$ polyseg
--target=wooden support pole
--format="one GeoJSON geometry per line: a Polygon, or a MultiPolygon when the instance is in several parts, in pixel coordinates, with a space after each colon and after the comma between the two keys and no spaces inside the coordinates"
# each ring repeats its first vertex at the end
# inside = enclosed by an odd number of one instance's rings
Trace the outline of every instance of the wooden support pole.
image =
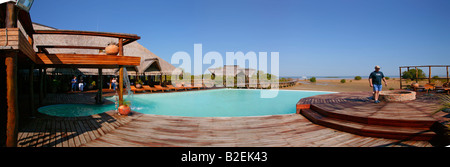
{"type": "Polygon", "coordinates": [[[36,115],[35,111],[34,98],[34,65],[33,62],[30,66],[29,71],[29,99],[30,97],[29,102],[30,108],[32,116],[35,117],[36,115]]]}
{"type": "Polygon", "coordinates": [[[428,83],[431,83],[431,66],[429,66],[429,72],[428,83]]]}
{"type": "Polygon", "coordinates": [[[446,69],[447,75],[447,82],[449,82],[449,70],[447,65],[446,69]]]}
{"type": "Polygon", "coordinates": [[[7,120],[6,137],[7,135],[6,142],[6,147],[16,147],[17,145],[18,129],[18,120],[19,113],[17,99],[18,101],[17,94],[17,61],[18,57],[17,56],[17,52],[13,52],[13,53],[8,54],[5,59],[6,71],[6,88],[7,110],[7,120]]]}
{"type": "MultiPolygon", "coordinates": [[[[123,105],[123,83],[124,78],[123,69],[124,68],[121,64],[121,66],[119,66],[119,105],[123,105]]],[[[119,38],[119,43],[118,41],[119,49],[119,56],[123,56],[124,55],[123,50],[123,39],[121,38],[119,38]]]]}
{"type": "MultiPolygon", "coordinates": [[[[18,120],[19,113],[17,99],[18,101],[17,95],[18,97],[17,90],[17,61],[18,57],[17,52],[11,52],[6,55],[5,59],[6,73],[6,96],[7,104],[6,102],[7,112],[6,137],[6,142],[5,147],[17,147],[18,127],[18,120]]],[[[17,14],[15,10],[15,4],[11,2],[7,2],[5,24],[5,28],[17,28],[17,14]]]]}
{"type": "Polygon", "coordinates": [[[401,67],[399,67],[399,73],[400,85],[400,89],[402,89],[402,76],[401,67]]]}
{"type": "Polygon", "coordinates": [[[119,98],[119,105],[123,105],[123,78],[124,80],[123,73],[123,66],[120,66],[119,73],[119,83],[118,88],[119,94],[118,92],[119,98]]]}
{"type": "Polygon", "coordinates": [[[102,100],[102,93],[103,83],[102,68],[98,68],[98,90],[97,99],[97,103],[99,104],[103,103],[102,100]]]}
{"type": "Polygon", "coordinates": [[[43,78],[44,74],[43,73],[43,69],[41,68],[39,68],[39,106],[42,106],[43,104],[43,86],[44,88],[43,83],[43,78]]]}
{"type": "Polygon", "coordinates": [[[48,90],[47,92],[47,79],[46,68],[43,68],[43,97],[46,98],[48,90]]]}
{"type": "Polygon", "coordinates": [[[417,67],[415,67],[416,81],[417,84],[418,82],[418,71],[417,67]]]}
{"type": "Polygon", "coordinates": [[[5,27],[8,28],[16,28],[17,26],[17,13],[15,9],[15,4],[12,2],[7,2],[6,13],[6,18],[5,23],[6,23],[5,27]]]}
{"type": "Polygon", "coordinates": [[[112,87],[112,78],[110,76],[109,81],[109,89],[113,88],[112,87]]]}

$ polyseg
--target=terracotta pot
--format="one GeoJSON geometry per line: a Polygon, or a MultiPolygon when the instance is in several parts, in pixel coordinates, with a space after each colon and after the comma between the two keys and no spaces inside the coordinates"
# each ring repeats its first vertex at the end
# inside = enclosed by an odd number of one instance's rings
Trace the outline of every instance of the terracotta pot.
{"type": "Polygon", "coordinates": [[[111,44],[109,45],[105,48],[105,51],[107,55],[117,55],[119,52],[119,47],[116,45],[111,44]]]}
{"type": "Polygon", "coordinates": [[[417,88],[418,86],[419,88],[419,84],[417,83],[413,83],[412,85],[411,83],[411,87],[417,88]]]}
{"type": "Polygon", "coordinates": [[[130,107],[125,105],[120,105],[118,109],[120,114],[123,115],[127,115],[131,112],[131,108],[130,107]]]}

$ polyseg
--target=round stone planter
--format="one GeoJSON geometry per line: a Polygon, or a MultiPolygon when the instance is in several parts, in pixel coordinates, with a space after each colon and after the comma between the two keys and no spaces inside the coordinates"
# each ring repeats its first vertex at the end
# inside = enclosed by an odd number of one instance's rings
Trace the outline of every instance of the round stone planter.
{"type": "Polygon", "coordinates": [[[400,90],[401,91],[396,90],[398,91],[384,91],[380,92],[379,98],[381,101],[390,102],[398,102],[415,100],[416,98],[416,92],[412,91],[400,90]]]}

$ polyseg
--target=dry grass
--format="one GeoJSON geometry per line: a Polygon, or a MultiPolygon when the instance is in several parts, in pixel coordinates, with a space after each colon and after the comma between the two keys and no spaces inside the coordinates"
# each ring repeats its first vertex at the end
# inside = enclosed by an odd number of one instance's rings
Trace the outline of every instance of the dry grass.
{"type": "MultiPolygon", "coordinates": [[[[302,84],[299,84],[293,87],[285,88],[281,88],[283,89],[296,90],[312,90],[323,91],[344,92],[351,92],[368,91],[372,91],[372,88],[371,88],[367,79],[357,80],[347,80],[346,83],[342,83],[341,84],[340,79],[330,79],[326,80],[317,80],[317,82],[316,83],[312,83],[308,81],[302,81],[302,84]]],[[[391,88],[395,89],[399,89],[400,87],[399,79],[397,78],[392,78],[388,80],[387,79],[388,86],[383,85],[383,90],[388,90],[391,88]]]]}

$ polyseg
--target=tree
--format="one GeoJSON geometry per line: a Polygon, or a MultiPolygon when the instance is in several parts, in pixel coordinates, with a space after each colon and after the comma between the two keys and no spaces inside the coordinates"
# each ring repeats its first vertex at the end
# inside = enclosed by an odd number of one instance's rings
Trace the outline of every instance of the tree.
{"type": "MultiPolygon", "coordinates": [[[[404,79],[408,79],[415,80],[416,78],[416,71],[415,69],[411,69],[408,71],[404,71],[402,74],[402,78],[404,79]]],[[[416,70],[418,71],[418,78],[426,78],[426,76],[424,72],[420,69],[416,70]]]]}

